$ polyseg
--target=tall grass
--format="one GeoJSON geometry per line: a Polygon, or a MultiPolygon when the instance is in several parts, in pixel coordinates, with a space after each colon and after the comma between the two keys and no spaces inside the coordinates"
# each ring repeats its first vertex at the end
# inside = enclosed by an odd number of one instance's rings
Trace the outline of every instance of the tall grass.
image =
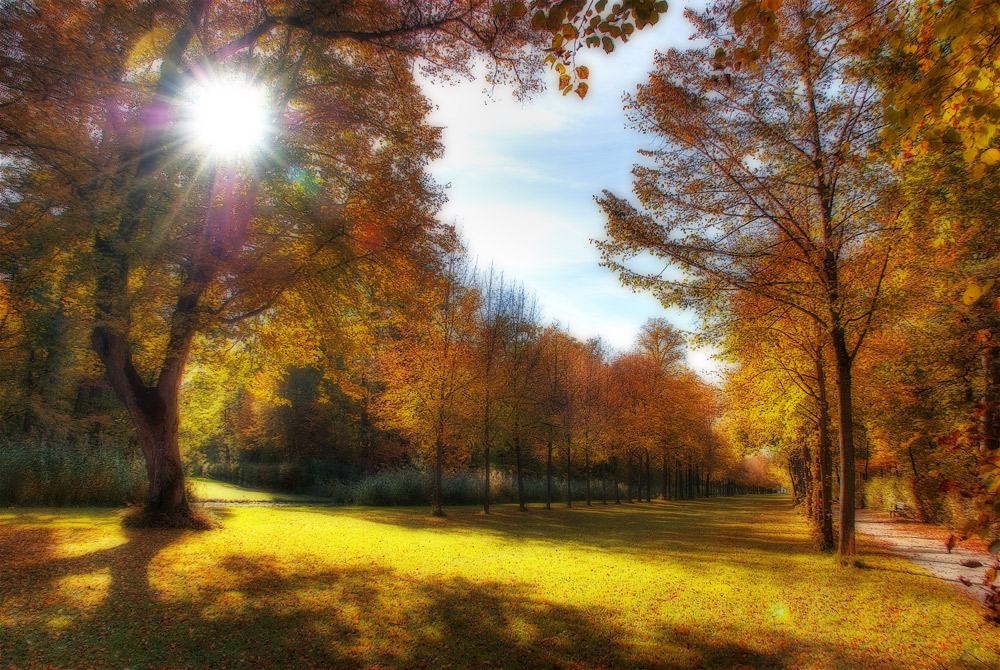
{"type": "Polygon", "coordinates": [[[124,455],[122,449],[107,445],[91,446],[58,441],[33,442],[0,438],[0,505],[36,506],[101,505],[121,505],[142,500],[148,491],[147,477],[144,465],[138,457],[124,455]]]}
{"type": "MultiPolygon", "coordinates": [[[[383,471],[363,478],[356,484],[354,504],[370,506],[414,506],[428,504],[431,498],[431,478],[429,473],[410,467],[383,471]]],[[[460,471],[444,476],[442,484],[444,505],[477,505],[483,502],[483,476],[481,472],[460,471]]],[[[516,474],[492,470],[490,478],[491,503],[518,503],[518,491],[516,474]]],[[[540,503],[546,501],[546,481],[544,477],[526,476],[523,481],[525,502],[540,503]]],[[[553,483],[553,502],[566,503],[566,478],[554,478],[553,483]]],[[[573,479],[573,501],[583,501],[587,498],[585,480],[573,479]]],[[[600,499],[600,480],[591,479],[591,495],[594,500],[600,499]]]]}

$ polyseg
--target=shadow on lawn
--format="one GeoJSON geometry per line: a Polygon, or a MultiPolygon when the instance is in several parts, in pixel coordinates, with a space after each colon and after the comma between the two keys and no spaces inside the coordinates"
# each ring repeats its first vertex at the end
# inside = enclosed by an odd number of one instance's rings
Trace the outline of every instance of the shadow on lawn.
{"type": "Polygon", "coordinates": [[[686,668],[699,661],[702,667],[731,667],[733,658],[753,659],[753,667],[782,667],[777,659],[744,653],[741,649],[665,641],[662,650],[673,652],[677,658],[655,656],[626,644],[623,632],[607,626],[607,613],[539,601],[521,587],[459,578],[416,580],[383,567],[313,570],[306,565],[289,568],[272,558],[229,555],[217,564],[219,578],[210,587],[168,596],[150,586],[150,566],[158,553],[184,536],[185,531],[129,530],[126,543],[74,557],[60,557],[55,534],[42,528],[0,533],[0,606],[6,616],[0,620],[0,662],[5,667],[91,666],[98,667],[315,667],[338,668],[383,667],[415,668],[470,667],[553,668],[686,668]],[[111,573],[105,598],[91,606],[75,601],[58,586],[65,578],[103,571],[111,573]],[[26,563],[16,557],[28,551],[26,563]]]}
{"type": "Polygon", "coordinates": [[[124,543],[76,556],[64,556],[64,538],[45,528],[0,529],[0,667],[62,666],[129,667],[432,668],[457,667],[552,668],[783,668],[822,658],[828,668],[845,669],[866,666],[902,670],[901,665],[857,651],[833,650],[773,629],[771,642],[727,640],[712,628],[660,627],[648,641],[639,642],[614,624],[609,608],[582,608],[535,599],[525,586],[461,578],[419,578],[379,565],[343,567],[284,562],[279,556],[245,555],[237,548],[211,562],[212,578],[169,590],[170,579],[185,573],[156,559],[168,547],[187,538],[192,531],[127,530],[124,543]],[[64,590],[67,578],[107,572],[110,581],[103,595],[89,604],[85,595],[64,590]]]}
{"type": "MultiPolygon", "coordinates": [[[[813,541],[806,535],[774,535],[760,522],[772,515],[792,515],[790,498],[783,496],[753,496],[680,501],[603,505],[543,508],[531,507],[527,513],[519,511],[513,506],[497,506],[489,516],[466,508],[450,509],[445,517],[433,517],[423,510],[384,508],[357,512],[365,521],[433,533],[450,533],[491,534],[500,538],[551,546],[566,545],[632,555],[645,558],[652,552],[667,550],[674,556],[701,559],[720,551],[730,551],[734,542],[744,549],[785,557],[815,553],[813,541]],[[725,507],[726,515],[720,514],[720,507],[725,507]]],[[[346,513],[340,510],[316,509],[310,513],[335,516],[346,513]]]]}

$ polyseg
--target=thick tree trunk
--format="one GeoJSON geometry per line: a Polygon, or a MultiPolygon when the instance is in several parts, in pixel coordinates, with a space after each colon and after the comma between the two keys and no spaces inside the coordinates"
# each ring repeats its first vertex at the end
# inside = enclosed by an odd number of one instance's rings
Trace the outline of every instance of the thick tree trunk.
{"type": "Polygon", "coordinates": [[[840,514],[838,555],[842,560],[853,561],[856,552],[855,539],[855,455],[853,435],[852,369],[852,361],[847,348],[845,332],[839,328],[834,328],[832,334],[833,347],[835,355],[838,404],[841,472],[840,483],[840,514]]]}

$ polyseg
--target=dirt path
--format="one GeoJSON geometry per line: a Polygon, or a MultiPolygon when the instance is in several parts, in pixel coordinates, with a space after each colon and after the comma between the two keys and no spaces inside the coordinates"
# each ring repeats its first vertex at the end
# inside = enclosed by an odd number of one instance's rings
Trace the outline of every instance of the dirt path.
{"type": "Polygon", "coordinates": [[[987,590],[981,583],[987,568],[995,563],[993,557],[975,542],[963,542],[949,553],[945,543],[950,533],[946,530],[924,523],[902,519],[890,519],[888,514],[857,509],[856,532],[872,538],[892,552],[905,557],[937,578],[950,582],[980,602],[984,600],[987,590]],[[978,561],[982,567],[969,567],[961,565],[963,561],[978,561]],[[972,585],[967,585],[960,581],[960,577],[965,577],[972,585]]]}

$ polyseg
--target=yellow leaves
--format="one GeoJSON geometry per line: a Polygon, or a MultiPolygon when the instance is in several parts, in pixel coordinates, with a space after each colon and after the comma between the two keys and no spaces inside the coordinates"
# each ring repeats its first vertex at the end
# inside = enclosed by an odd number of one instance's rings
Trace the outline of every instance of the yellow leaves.
{"type": "Polygon", "coordinates": [[[962,302],[969,307],[979,301],[983,295],[991,289],[995,283],[995,279],[989,279],[981,286],[974,282],[970,283],[962,295],[962,302]]]}
{"type": "Polygon", "coordinates": [[[987,150],[981,155],[980,160],[986,165],[991,167],[1000,162],[1000,149],[995,147],[987,150]]]}

